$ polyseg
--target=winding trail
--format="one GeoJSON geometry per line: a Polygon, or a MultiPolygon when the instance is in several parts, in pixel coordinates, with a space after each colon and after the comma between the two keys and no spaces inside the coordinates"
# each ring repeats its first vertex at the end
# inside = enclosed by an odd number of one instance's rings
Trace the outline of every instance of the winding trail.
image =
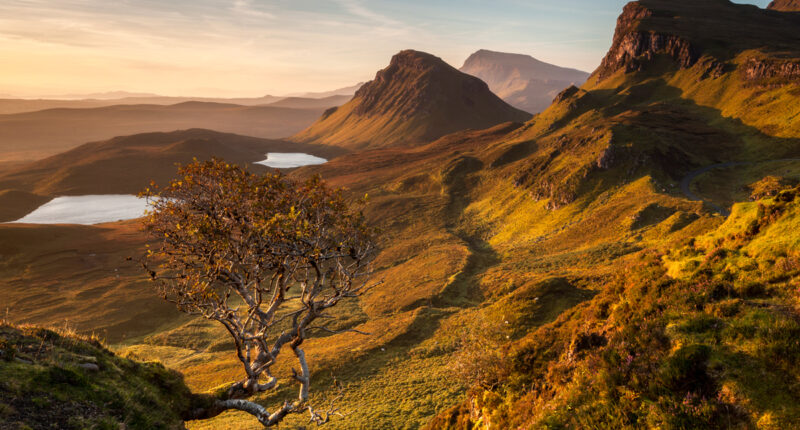
{"type": "Polygon", "coordinates": [[[682,192],[689,200],[696,201],[701,201],[710,206],[716,212],[726,217],[730,215],[730,210],[722,207],[712,202],[703,199],[691,191],[690,187],[693,181],[700,176],[713,170],[725,168],[776,162],[800,162],[800,158],[788,158],[782,159],[765,160],[749,162],[732,162],[720,163],[706,166],[688,173],[681,181],[680,187],[682,192]]]}

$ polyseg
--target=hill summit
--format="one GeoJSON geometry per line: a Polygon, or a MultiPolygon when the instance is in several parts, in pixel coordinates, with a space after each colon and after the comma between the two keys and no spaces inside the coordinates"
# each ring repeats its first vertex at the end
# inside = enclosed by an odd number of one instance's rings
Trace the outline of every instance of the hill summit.
{"type": "Polygon", "coordinates": [[[354,149],[394,146],[410,146],[429,142],[450,133],[466,129],[483,129],[508,121],[522,122],[531,118],[529,114],[511,107],[490,91],[486,83],[477,78],[458,71],[438,57],[420,51],[406,50],[395,55],[388,66],[377,73],[375,79],[362,86],[351,101],[341,107],[330,109],[312,126],[293,137],[294,141],[331,144],[354,149]]]}
{"type": "Polygon", "coordinates": [[[792,12],[800,11],[800,0],[774,0],[769,4],[768,9],[781,11],[792,12]]]}
{"type": "Polygon", "coordinates": [[[574,69],[565,68],[543,62],[528,55],[498,52],[482,49],[469,56],[460,70],[465,73],[475,76],[487,82],[491,90],[505,101],[513,106],[531,113],[537,113],[546,109],[560,92],[571,85],[581,85],[588,79],[589,73],[574,69]]]}

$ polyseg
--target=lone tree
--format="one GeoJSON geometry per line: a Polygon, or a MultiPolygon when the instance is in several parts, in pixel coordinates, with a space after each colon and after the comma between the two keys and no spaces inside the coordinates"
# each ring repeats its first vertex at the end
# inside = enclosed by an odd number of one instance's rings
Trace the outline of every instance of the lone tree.
{"type": "Polygon", "coordinates": [[[374,231],[367,226],[361,212],[351,211],[341,191],[329,188],[317,177],[299,183],[277,172],[258,175],[217,159],[206,162],[195,162],[179,169],[180,178],[162,190],[150,189],[141,194],[150,200],[152,207],[145,220],[145,229],[158,241],[158,245],[148,249],[143,265],[165,299],[175,303],[181,311],[219,322],[230,333],[245,377],[193,409],[185,419],[206,419],[233,408],[253,414],[265,427],[277,425],[287,414],[309,412],[311,422],[322,424],[338,411],[333,405],[323,412],[309,405],[310,372],[302,345],[315,330],[331,331],[320,320],[343,299],[359,296],[369,288],[370,263],[375,253],[374,231]],[[276,388],[279,379],[270,372],[279,356],[292,354],[299,370],[293,369],[292,379],[299,385],[299,395],[272,411],[246,398],[276,388]]]}

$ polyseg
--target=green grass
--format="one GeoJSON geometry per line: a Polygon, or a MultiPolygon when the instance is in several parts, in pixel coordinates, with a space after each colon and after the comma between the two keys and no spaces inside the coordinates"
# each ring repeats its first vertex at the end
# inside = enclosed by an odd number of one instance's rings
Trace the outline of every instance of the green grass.
{"type": "Polygon", "coordinates": [[[115,429],[124,424],[130,428],[172,429],[179,428],[181,420],[179,412],[187,409],[189,402],[189,391],[179,373],[166,369],[162,364],[138,362],[116,356],[95,339],[81,337],[74,334],[27,326],[19,327],[2,324],[0,330],[0,428],[26,428],[115,429]],[[80,366],[85,363],[96,364],[100,370],[86,370],[80,366]]]}
{"type": "Polygon", "coordinates": [[[639,253],[593,297],[559,316],[556,321],[533,330],[517,343],[503,385],[475,395],[483,418],[501,427],[546,428],[628,428],[651,427],[678,428],[792,428],[800,424],[798,377],[800,325],[796,317],[800,296],[800,254],[792,251],[797,235],[800,202],[794,201],[800,189],[783,192],[779,198],[737,207],[732,217],[719,228],[681,248],[673,248],[666,259],[653,251],[639,253]],[[669,275],[675,263],[686,260],[699,262],[691,270],[685,264],[679,280],[669,275]],[[742,265],[741,258],[752,257],[756,265],[742,265]]]}

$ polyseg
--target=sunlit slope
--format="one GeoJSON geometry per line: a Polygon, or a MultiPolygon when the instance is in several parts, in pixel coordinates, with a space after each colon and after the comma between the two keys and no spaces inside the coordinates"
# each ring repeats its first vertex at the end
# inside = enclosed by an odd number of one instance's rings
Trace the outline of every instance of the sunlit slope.
{"type": "MultiPolygon", "coordinates": [[[[344,155],[324,165],[298,169],[293,176],[320,174],[333,185],[347,187],[355,198],[369,194],[368,218],[385,232],[375,274],[387,282],[339,309],[340,327],[357,327],[370,336],[347,333],[308,341],[308,354],[320,402],[334,376],[348,388],[341,406],[351,414],[328,425],[332,428],[418,428],[450,405],[460,405],[433,423],[438,427],[478,419],[502,428],[548,426],[587,427],[654,426],[695,428],[704,424],[748,423],[779,428],[796,423],[794,388],[778,377],[796,370],[795,347],[783,340],[796,338],[791,291],[797,282],[791,248],[795,207],[788,204],[754,234],[748,232],[750,218],[736,216],[746,228],[728,223],[708,203],[689,201],[680,184],[693,171],[719,162],[788,159],[797,154],[796,81],[785,65],[754,76],[740,56],[755,49],[768,60],[792,62],[795,19],[776,12],[714,0],[691,1],[644,1],[625,10],[609,58],[585,87],[566,90],[550,108],[525,124],[505,123],[489,129],[458,132],[411,147],[399,143],[344,155]],[[486,351],[465,349],[470,344],[488,344],[496,362],[478,390],[461,370],[485,358],[486,351]],[[761,375],[785,394],[775,399],[759,383],[761,375]],[[749,21],[772,29],[761,33],[749,21]],[[707,28],[708,34],[693,34],[694,28],[707,28]],[[741,38],[730,32],[740,24],[741,38]],[[723,231],[721,243],[710,238],[723,231]],[[750,289],[750,282],[769,287],[750,289]]],[[[124,345],[126,351],[147,359],[156,358],[184,372],[194,390],[207,390],[236,378],[239,368],[224,333],[204,321],[174,321],[124,345]]],[[[249,428],[253,419],[243,414],[226,414],[209,423],[192,423],[191,428],[249,428]]],[[[748,181],[720,182],[738,188],[764,171],[747,172],[748,181]]],[[[692,189],[699,192],[708,179],[701,176],[692,189]]],[[[295,417],[288,425],[305,425],[306,417],[295,417]]],[[[742,195],[732,188],[729,193],[735,202],[742,195]]]]}
{"type": "MultiPolygon", "coordinates": [[[[465,403],[436,419],[433,428],[454,428],[455,423],[489,423],[500,428],[564,426],[576,428],[658,426],[693,428],[731,424],[771,428],[797,425],[796,396],[788,386],[770,394],[760,389],[752,375],[762,374],[771,381],[798,363],[794,352],[780,352],[796,329],[786,310],[794,305],[796,231],[792,227],[796,209],[793,194],[774,204],[734,206],[734,220],[724,224],[716,209],[750,197],[742,189],[768,175],[785,174],[791,180],[800,152],[798,85],[797,16],[719,1],[644,1],[628,5],[620,18],[611,51],[586,85],[563,92],[548,110],[487,148],[490,180],[479,181],[484,188],[466,208],[495,249],[510,262],[503,278],[518,279],[518,271],[572,274],[574,283],[591,286],[599,294],[587,303],[560,316],[556,322],[530,332],[523,341],[509,343],[510,355],[496,376],[500,385],[473,393],[465,403]],[[709,204],[690,201],[682,183],[703,167],[716,165],[687,186],[709,204]],[[776,335],[746,334],[756,319],[763,322],[776,335]],[[585,266],[590,256],[600,256],[608,265],[585,266]],[[675,257],[662,261],[658,254],[673,248],[675,257]],[[709,339],[722,337],[724,346],[712,346],[709,339]],[[670,274],[689,279],[672,284],[670,274]],[[727,292],[715,292],[719,281],[727,292]],[[694,300],[706,308],[694,310],[694,300]]],[[[493,305],[509,311],[501,297],[493,305]]]]}
{"type": "Polygon", "coordinates": [[[525,125],[520,132],[497,149],[506,153],[501,161],[518,186],[525,188],[535,200],[546,201],[551,208],[562,207],[589,193],[601,193],[609,189],[649,175],[654,189],[666,194],[681,195],[680,182],[689,173],[704,166],[728,162],[758,162],[797,157],[800,152],[800,104],[796,102],[800,75],[796,16],[720,1],[686,2],[643,1],[629,5],[621,17],[612,48],[602,65],[584,87],[565,90],[550,108],[525,125]],[[707,33],[694,34],[706,28],[707,33]]]}
{"type": "Polygon", "coordinates": [[[136,221],[95,226],[0,225],[0,289],[3,311],[9,321],[49,326],[68,326],[84,333],[94,333],[113,342],[147,333],[178,317],[171,307],[160,299],[141,275],[141,269],[135,261],[127,261],[127,257],[138,257],[143,252],[145,241],[136,221]]]}
{"type": "MultiPolygon", "coordinates": [[[[348,333],[307,341],[307,351],[322,398],[332,375],[349,387],[342,405],[353,414],[329,424],[333,428],[371,427],[419,427],[463,393],[464,386],[454,381],[448,363],[456,342],[454,329],[465,319],[504,316],[528,328],[550,321],[561,311],[592,296],[592,292],[567,280],[548,282],[550,270],[514,271],[515,280],[503,274],[519,260],[512,255],[499,255],[480,233],[472,230],[474,220],[463,212],[482,169],[485,148],[520,126],[508,124],[484,131],[458,133],[417,148],[392,148],[349,154],[322,166],[303,168],[292,174],[302,176],[318,172],[336,186],[347,186],[354,195],[370,194],[367,216],[384,231],[383,249],[376,263],[376,277],[386,282],[339,311],[340,324],[368,332],[368,336],[348,333]],[[485,298],[515,291],[505,302],[509,308],[489,306],[485,298]],[[542,297],[537,303],[519,307],[529,295],[542,297]],[[498,281],[505,286],[496,292],[498,281]]],[[[196,389],[210,389],[229,380],[238,370],[237,360],[225,342],[224,333],[213,325],[191,323],[126,347],[126,351],[148,359],[157,358],[187,373],[187,382],[196,389]]],[[[253,424],[245,414],[228,414],[208,423],[193,423],[191,428],[236,428],[253,424]]],[[[598,253],[592,258],[583,257],[585,264],[575,272],[609,261],[615,255],[598,253]]],[[[298,416],[292,424],[301,424],[304,419],[298,416]]]]}
{"type": "Polygon", "coordinates": [[[774,199],[735,207],[733,220],[681,246],[641,253],[618,269],[618,275],[609,279],[596,297],[559,317],[554,323],[543,326],[513,345],[502,371],[507,375],[496,389],[479,391],[473,398],[472,413],[466,404],[439,416],[430,428],[453,428],[452,423],[489,422],[500,428],[574,427],[579,428],[634,428],[658,426],[668,428],[795,428],[800,420],[795,383],[800,353],[797,348],[797,287],[800,280],[800,256],[797,251],[798,189],[786,191],[774,199]]]}
{"type": "Polygon", "coordinates": [[[326,111],[316,123],[293,137],[294,141],[335,145],[353,149],[376,148],[390,146],[412,146],[430,142],[446,134],[465,129],[481,129],[509,121],[525,121],[531,116],[508,105],[491,92],[485,83],[478,79],[460,72],[437,57],[423,52],[405,50],[394,56],[388,67],[378,72],[375,79],[363,85],[356,93],[352,100],[340,107],[326,111]]]}

